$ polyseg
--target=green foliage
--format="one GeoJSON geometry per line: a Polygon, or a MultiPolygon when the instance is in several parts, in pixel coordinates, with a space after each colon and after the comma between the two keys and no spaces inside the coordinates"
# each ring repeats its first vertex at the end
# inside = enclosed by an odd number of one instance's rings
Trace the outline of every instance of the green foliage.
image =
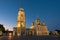
{"type": "Polygon", "coordinates": [[[54,30],[57,31],[57,32],[60,36],[60,30],[56,29],[54,30]]]}
{"type": "Polygon", "coordinates": [[[4,34],[5,31],[5,27],[4,29],[3,25],[0,24],[0,32],[1,30],[4,34]]]}

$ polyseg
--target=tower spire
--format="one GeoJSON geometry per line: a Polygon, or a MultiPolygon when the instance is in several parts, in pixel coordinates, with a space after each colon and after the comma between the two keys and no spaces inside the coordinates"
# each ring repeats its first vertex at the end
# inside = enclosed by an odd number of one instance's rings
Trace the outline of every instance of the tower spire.
{"type": "Polygon", "coordinates": [[[20,0],[20,8],[22,8],[22,0],[20,0]]]}

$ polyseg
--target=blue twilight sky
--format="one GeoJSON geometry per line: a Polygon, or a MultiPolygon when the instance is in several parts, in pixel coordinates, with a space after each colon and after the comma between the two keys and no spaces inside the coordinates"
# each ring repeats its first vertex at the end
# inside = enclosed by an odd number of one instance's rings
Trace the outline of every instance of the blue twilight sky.
{"type": "MultiPolygon", "coordinates": [[[[52,31],[56,29],[60,29],[60,0],[22,0],[22,3],[25,13],[26,18],[25,16],[26,20],[26,26],[28,29],[33,21],[35,22],[36,18],[39,18],[41,22],[44,21],[45,21],[46,24],[49,30],[53,30],[52,31]]],[[[20,0],[0,0],[0,24],[3,24],[6,29],[12,30],[12,28],[16,26],[17,17],[19,8],[20,8],[20,0]]]]}

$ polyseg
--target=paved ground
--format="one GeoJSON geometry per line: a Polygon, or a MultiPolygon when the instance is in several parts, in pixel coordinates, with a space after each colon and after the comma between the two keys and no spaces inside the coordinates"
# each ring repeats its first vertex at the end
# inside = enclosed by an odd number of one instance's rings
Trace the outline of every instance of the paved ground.
{"type": "Polygon", "coordinates": [[[15,37],[7,36],[2,36],[1,38],[0,36],[0,40],[60,40],[60,36],[24,36],[20,37],[14,36],[15,37]]]}

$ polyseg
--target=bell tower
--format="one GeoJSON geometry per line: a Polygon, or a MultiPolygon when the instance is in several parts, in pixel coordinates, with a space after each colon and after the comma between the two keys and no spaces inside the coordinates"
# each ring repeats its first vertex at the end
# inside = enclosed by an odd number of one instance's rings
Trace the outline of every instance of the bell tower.
{"type": "Polygon", "coordinates": [[[16,22],[17,32],[17,36],[20,36],[25,34],[25,16],[24,9],[21,7],[23,6],[21,6],[18,12],[17,23],[16,22]]]}

